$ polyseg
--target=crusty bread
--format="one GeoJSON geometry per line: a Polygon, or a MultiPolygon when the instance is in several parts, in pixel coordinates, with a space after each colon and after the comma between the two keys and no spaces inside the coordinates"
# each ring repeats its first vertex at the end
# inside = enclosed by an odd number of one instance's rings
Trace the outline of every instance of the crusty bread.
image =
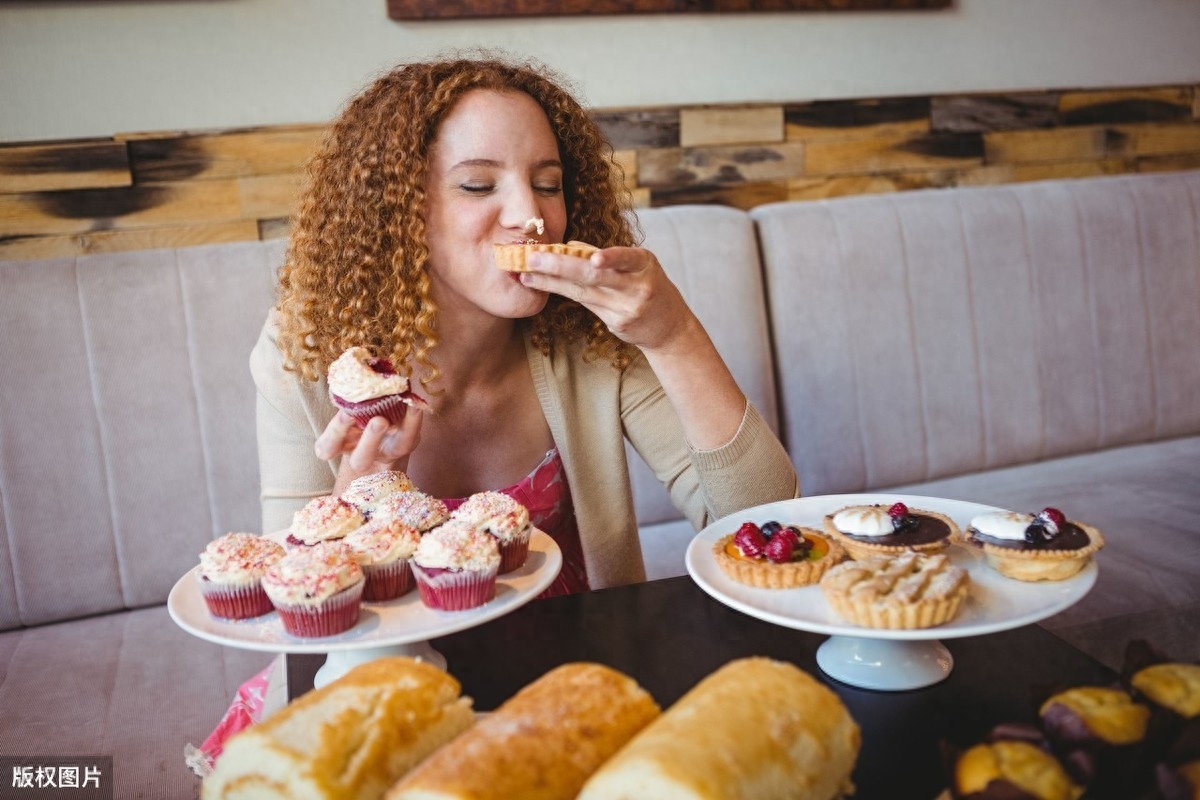
{"type": "Polygon", "coordinates": [[[796,666],[763,657],[734,660],[704,679],[606,763],[586,783],[578,800],[645,800],[650,797],[677,800],[831,800],[853,790],[850,780],[861,743],[860,730],[836,694],[796,666]]]}
{"type": "Polygon", "coordinates": [[[470,698],[460,697],[460,683],[448,674],[427,663],[404,657],[381,658],[356,667],[340,678],[301,697],[266,720],[233,736],[219,757],[213,773],[202,782],[202,800],[265,798],[296,800],[348,798],[359,800],[381,798],[389,786],[434,750],[470,726],[474,720],[470,698]]]}
{"type": "Polygon", "coordinates": [[[530,684],[458,738],[446,745],[406,776],[386,794],[387,800],[508,800],[573,800],[589,775],[639,731],[661,713],[655,701],[628,676],[600,664],[574,663],[557,667],[530,684]]]}
{"type": "Polygon", "coordinates": [[[526,243],[494,244],[494,256],[497,265],[500,269],[511,272],[525,272],[530,271],[527,262],[528,254],[532,252],[543,252],[569,255],[581,258],[587,258],[599,248],[580,241],[573,241],[566,243],[540,243],[536,242],[526,243]]]}

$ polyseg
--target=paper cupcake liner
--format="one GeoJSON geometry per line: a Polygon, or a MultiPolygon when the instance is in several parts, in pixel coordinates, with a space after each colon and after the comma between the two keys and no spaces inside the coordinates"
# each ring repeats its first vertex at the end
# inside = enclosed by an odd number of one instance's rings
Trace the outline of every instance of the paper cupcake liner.
{"type": "Polygon", "coordinates": [[[412,568],[422,603],[428,607],[438,610],[453,611],[466,610],[480,606],[494,598],[498,567],[485,571],[459,571],[432,569],[423,569],[414,562],[412,568]]]}
{"type": "Polygon", "coordinates": [[[374,416],[381,416],[388,420],[390,424],[399,424],[407,414],[408,405],[400,394],[395,394],[360,402],[353,402],[345,400],[335,395],[331,395],[333,403],[349,414],[360,428],[364,428],[374,416]]]}
{"type": "Polygon", "coordinates": [[[231,585],[218,583],[200,576],[199,580],[202,595],[211,614],[217,618],[236,620],[253,618],[269,613],[274,608],[258,580],[249,585],[231,585]]]}
{"type": "Polygon", "coordinates": [[[275,604],[286,633],[300,637],[321,637],[335,635],[350,629],[358,622],[365,581],[361,580],[355,584],[330,597],[316,605],[292,604],[275,604]]]}
{"type": "Polygon", "coordinates": [[[365,576],[365,585],[362,600],[370,602],[380,602],[392,600],[402,596],[414,588],[414,579],[409,560],[401,560],[386,564],[362,565],[362,570],[365,576]]]}
{"type": "Polygon", "coordinates": [[[501,561],[499,569],[499,574],[506,574],[522,567],[525,563],[529,553],[532,529],[528,528],[519,537],[506,542],[497,540],[501,561]]]}

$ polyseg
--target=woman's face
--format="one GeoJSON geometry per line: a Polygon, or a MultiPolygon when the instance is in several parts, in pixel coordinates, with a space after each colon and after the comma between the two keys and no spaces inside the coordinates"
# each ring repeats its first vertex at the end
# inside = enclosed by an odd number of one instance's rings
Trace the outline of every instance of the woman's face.
{"type": "Polygon", "coordinates": [[[495,267],[492,245],[531,238],[561,243],[566,227],[562,166],[555,136],[541,107],[528,94],[512,91],[472,90],[461,98],[443,120],[431,151],[428,173],[426,223],[434,297],[442,311],[477,308],[493,316],[514,319],[535,315],[545,306],[546,294],[525,287],[510,274],[495,267]],[[544,220],[544,235],[526,231],[526,223],[534,217],[544,220]]]}

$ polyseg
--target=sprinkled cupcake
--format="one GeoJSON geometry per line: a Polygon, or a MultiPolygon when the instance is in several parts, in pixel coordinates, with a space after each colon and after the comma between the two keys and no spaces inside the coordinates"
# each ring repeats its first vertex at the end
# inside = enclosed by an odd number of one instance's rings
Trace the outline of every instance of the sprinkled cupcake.
{"type": "Polygon", "coordinates": [[[410,562],[422,535],[415,529],[396,520],[370,523],[356,530],[343,540],[351,549],[365,576],[363,599],[369,602],[380,602],[395,599],[407,593],[414,585],[410,562]]]}
{"type": "Polygon", "coordinates": [[[449,611],[465,610],[483,605],[494,597],[501,559],[496,539],[478,528],[458,520],[450,520],[422,537],[412,560],[412,568],[422,602],[430,608],[449,611]]]}
{"type": "Polygon", "coordinates": [[[359,427],[365,427],[374,416],[383,416],[393,425],[401,422],[409,406],[424,407],[424,401],[410,390],[408,378],[396,373],[388,359],[374,358],[365,347],[351,347],[344,352],[330,365],[327,375],[329,389],[332,402],[351,416],[359,427]]]}
{"type": "Polygon", "coordinates": [[[365,517],[354,505],[336,496],[326,495],[312,499],[294,515],[287,539],[288,544],[296,546],[310,546],[323,541],[330,541],[342,538],[365,523],[365,517]]]}
{"type": "Polygon", "coordinates": [[[416,529],[423,534],[447,521],[449,513],[444,501],[416,490],[391,495],[380,500],[372,513],[372,521],[396,520],[416,529]]]}
{"type": "Polygon", "coordinates": [[[261,579],[267,568],[282,558],[286,552],[282,545],[255,534],[245,533],[227,533],[209,543],[199,557],[200,567],[197,573],[202,595],[211,614],[216,617],[233,620],[253,618],[270,612],[273,607],[261,584],[261,579]]]}
{"type": "Polygon", "coordinates": [[[355,626],[359,616],[365,579],[350,547],[342,542],[321,542],[308,547],[293,549],[283,558],[271,565],[262,577],[262,585],[278,613],[285,629],[289,634],[302,637],[321,637],[341,633],[355,626]]]}
{"type": "Polygon", "coordinates": [[[375,508],[381,500],[395,493],[413,491],[416,487],[403,471],[387,470],[362,476],[352,481],[340,495],[342,499],[354,505],[365,517],[370,518],[375,508]]]}
{"type": "Polygon", "coordinates": [[[501,556],[500,574],[505,574],[521,567],[526,561],[533,529],[527,509],[514,499],[500,492],[486,491],[471,496],[451,513],[451,519],[460,520],[484,531],[496,538],[501,556]]]}

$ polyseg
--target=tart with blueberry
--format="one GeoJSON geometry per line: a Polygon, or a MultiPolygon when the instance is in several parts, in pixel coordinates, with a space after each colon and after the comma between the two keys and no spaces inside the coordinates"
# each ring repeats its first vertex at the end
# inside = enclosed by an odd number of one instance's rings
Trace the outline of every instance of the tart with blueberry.
{"type": "Polygon", "coordinates": [[[940,551],[962,535],[958,527],[947,515],[922,509],[911,509],[901,501],[890,505],[878,504],[846,506],[824,517],[824,526],[826,533],[841,544],[854,559],[883,555],[896,555],[909,551],[926,554],[940,551]]]}
{"type": "Polygon", "coordinates": [[[966,543],[982,550],[989,565],[1007,577],[1027,581],[1055,581],[1067,579],[1079,572],[1104,544],[1102,533],[1090,525],[1070,520],[1058,508],[1048,507],[1036,515],[1002,511],[989,512],[975,516],[967,527],[966,543]]]}
{"type": "Polygon", "coordinates": [[[727,576],[740,583],[760,588],[784,589],[801,587],[817,582],[828,569],[846,557],[845,549],[815,529],[769,521],[760,526],[752,522],[744,522],[735,534],[722,537],[713,545],[713,553],[718,565],[727,576]]]}

